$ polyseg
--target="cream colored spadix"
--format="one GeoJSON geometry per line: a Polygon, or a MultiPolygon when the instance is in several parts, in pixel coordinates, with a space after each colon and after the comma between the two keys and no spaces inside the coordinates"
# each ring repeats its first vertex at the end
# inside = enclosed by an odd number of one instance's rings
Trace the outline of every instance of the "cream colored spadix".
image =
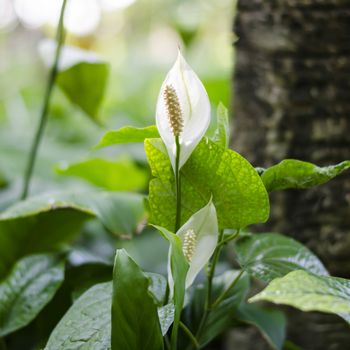
{"type": "Polygon", "coordinates": [[[158,99],[156,113],[156,123],[161,137],[166,146],[172,166],[175,170],[175,163],[176,149],[175,136],[179,136],[180,150],[180,154],[179,169],[183,166],[205,133],[209,125],[210,119],[210,103],[205,88],[196,74],[187,63],[179,51],[176,62],[168,73],[162,85],[158,99]]]}
{"type": "MultiPolygon", "coordinates": [[[[182,241],[183,253],[189,264],[189,269],[186,278],[186,288],[190,287],[196,277],[210,259],[216,247],[218,238],[218,225],[216,211],[211,199],[208,204],[190,217],[190,218],[176,233],[182,241]]],[[[170,261],[170,251],[169,256],[168,271],[170,291],[173,291],[173,287],[174,283],[171,270],[170,261]]]]}

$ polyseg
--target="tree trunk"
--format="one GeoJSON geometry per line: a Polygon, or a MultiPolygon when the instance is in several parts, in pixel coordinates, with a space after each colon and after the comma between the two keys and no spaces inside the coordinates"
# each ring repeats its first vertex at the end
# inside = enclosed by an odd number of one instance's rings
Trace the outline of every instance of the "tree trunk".
{"type": "MultiPolygon", "coordinates": [[[[234,33],[239,37],[236,46],[236,66],[234,80],[234,124],[233,147],[256,166],[268,167],[286,158],[295,158],[323,165],[334,164],[350,157],[350,0],[239,0],[234,33]]],[[[263,228],[290,235],[305,244],[318,255],[333,275],[350,278],[350,177],[348,172],[325,185],[305,191],[293,190],[275,193],[271,197],[272,212],[270,222],[263,228]]],[[[348,349],[350,342],[350,328],[340,318],[316,313],[301,313],[293,309],[290,313],[288,338],[306,350],[332,349],[348,349]]],[[[242,349],[255,348],[247,343],[242,349]]]]}

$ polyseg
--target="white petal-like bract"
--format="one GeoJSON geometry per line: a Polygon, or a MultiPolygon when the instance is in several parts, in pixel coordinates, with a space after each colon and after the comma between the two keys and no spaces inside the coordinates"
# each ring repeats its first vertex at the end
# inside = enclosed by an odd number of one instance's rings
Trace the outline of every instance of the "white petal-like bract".
{"type": "MultiPolygon", "coordinates": [[[[208,262],[212,255],[216,247],[219,233],[216,210],[211,200],[210,200],[208,204],[190,217],[190,219],[180,228],[176,234],[179,236],[183,244],[183,249],[185,257],[190,259],[188,260],[189,264],[189,269],[186,278],[186,288],[190,287],[198,274],[208,262]]],[[[173,280],[170,265],[170,256],[169,254],[168,275],[170,291],[173,291],[173,280]]]]}
{"type": "Polygon", "coordinates": [[[179,169],[183,166],[205,133],[210,123],[210,103],[205,89],[202,83],[196,74],[187,63],[180,52],[175,63],[167,75],[162,85],[158,98],[156,114],[156,123],[161,137],[167,148],[170,160],[175,170],[175,160],[176,150],[175,137],[170,126],[164,94],[167,86],[171,86],[176,92],[179,102],[182,114],[182,119],[183,127],[179,137],[180,147],[180,156],[179,169]]]}

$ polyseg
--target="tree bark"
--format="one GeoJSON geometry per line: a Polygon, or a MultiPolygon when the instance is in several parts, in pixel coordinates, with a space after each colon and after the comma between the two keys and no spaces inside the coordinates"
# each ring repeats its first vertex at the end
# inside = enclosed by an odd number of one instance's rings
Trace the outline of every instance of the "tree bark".
{"type": "MultiPolygon", "coordinates": [[[[295,158],[323,165],[334,164],[350,157],[350,0],[239,0],[235,28],[237,37],[233,104],[234,122],[233,147],[256,166],[268,167],[286,158],[295,158]]],[[[350,177],[348,171],[325,185],[305,191],[293,190],[275,193],[271,197],[271,220],[262,228],[290,235],[305,244],[318,255],[333,275],[350,278],[350,177]]],[[[304,349],[347,349],[350,343],[350,328],[340,318],[316,313],[302,313],[292,310],[290,314],[288,337],[304,349]]],[[[251,349],[248,341],[245,349],[251,349]]]]}

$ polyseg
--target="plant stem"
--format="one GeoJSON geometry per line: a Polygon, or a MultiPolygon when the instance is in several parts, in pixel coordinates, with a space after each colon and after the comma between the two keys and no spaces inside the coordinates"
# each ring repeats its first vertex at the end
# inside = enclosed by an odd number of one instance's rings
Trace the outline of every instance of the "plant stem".
{"type": "Polygon", "coordinates": [[[207,292],[204,309],[204,312],[199,325],[198,329],[196,333],[196,337],[198,340],[200,336],[207,321],[210,311],[211,306],[212,284],[213,279],[215,272],[216,266],[222,249],[223,245],[220,244],[223,238],[224,231],[220,230],[218,239],[218,243],[214,252],[209,271],[207,279],[208,286],[207,288],[207,292]]]}
{"type": "Polygon", "coordinates": [[[212,308],[216,308],[224,299],[230,290],[234,288],[238,282],[240,278],[243,274],[245,270],[243,268],[236,277],[231,283],[228,287],[216,300],[212,305],[212,308]]]}
{"type": "Polygon", "coordinates": [[[177,232],[180,227],[181,221],[181,184],[179,167],[180,157],[180,147],[179,136],[176,136],[175,139],[176,147],[175,168],[175,177],[176,197],[176,214],[175,229],[175,233],[177,232]]]}
{"type": "Polygon", "coordinates": [[[182,329],[186,334],[193,344],[193,345],[195,348],[196,349],[200,349],[200,346],[196,338],[193,334],[184,323],[180,321],[180,326],[182,329]]]}
{"type": "Polygon", "coordinates": [[[223,246],[230,242],[231,241],[235,239],[239,236],[240,230],[239,228],[234,234],[230,235],[226,238],[221,241],[219,245],[223,246]]]}
{"type": "MultiPolygon", "coordinates": [[[[180,158],[180,147],[179,136],[175,136],[176,149],[175,166],[175,176],[176,198],[176,212],[175,229],[175,233],[177,232],[180,227],[181,221],[181,186],[179,166],[180,158]]],[[[179,324],[176,322],[174,322],[172,330],[171,339],[171,349],[173,350],[177,350],[177,344],[178,330],[179,324]]]]}
{"type": "Polygon", "coordinates": [[[64,27],[64,16],[67,0],[63,0],[56,35],[56,39],[57,45],[53,65],[50,71],[48,79],[42,107],[41,112],[40,119],[30,151],[28,162],[25,173],[24,177],[24,181],[23,188],[21,195],[21,199],[25,199],[27,197],[32,175],[37,155],[39,145],[42,138],[43,133],[45,126],[47,122],[49,106],[53,88],[56,78],[58,70],[58,64],[64,39],[65,34],[64,27]]]}

